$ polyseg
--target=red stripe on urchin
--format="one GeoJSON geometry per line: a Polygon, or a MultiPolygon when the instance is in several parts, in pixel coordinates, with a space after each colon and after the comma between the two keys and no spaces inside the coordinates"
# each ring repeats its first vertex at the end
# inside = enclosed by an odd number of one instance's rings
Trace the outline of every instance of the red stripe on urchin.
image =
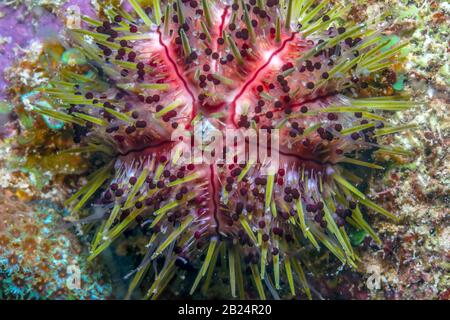
{"type": "Polygon", "coordinates": [[[255,81],[259,74],[261,72],[271,63],[272,59],[280,53],[285,47],[289,42],[293,41],[297,32],[293,32],[291,36],[283,41],[282,45],[272,53],[266,62],[260,67],[256,70],[252,76],[242,87],[231,103],[230,117],[233,125],[237,128],[238,127],[236,121],[235,123],[236,105],[237,101],[245,92],[248,87],[249,86],[255,81]]]}
{"type": "Polygon", "coordinates": [[[165,147],[166,145],[175,143],[173,142],[175,141],[167,140],[166,141],[162,141],[156,144],[150,145],[146,145],[138,148],[132,149],[130,149],[125,152],[118,152],[118,155],[122,156],[126,156],[133,153],[138,153],[154,149],[161,149],[165,147]]]}
{"type": "Polygon", "coordinates": [[[220,37],[222,36],[223,30],[225,24],[225,20],[228,14],[229,6],[225,6],[225,7],[221,16],[221,24],[219,26],[219,31],[218,36],[220,37]]]}
{"type": "MultiPolygon", "coordinates": [[[[307,165],[305,164],[311,163],[315,164],[317,166],[316,169],[319,168],[323,170],[323,168],[324,170],[326,165],[334,165],[336,164],[329,161],[322,162],[316,159],[312,158],[308,158],[304,157],[297,153],[286,152],[279,150],[278,149],[279,154],[284,156],[286,157],[290,157],[298,159],[301,163],[307,165]]],[[[313,166],[309,165],[308,167],[309,169],[313,166]]]]}
{"type": "Polygon", "coordinates": [[[169,61],[172,65],[176,74],[179,79],[183,84],[186,90],[191,97],[192,101],[192,105],[191,118],[187,124],[186,125],[186,129],[189,129],[191,122],[195,117],[197,112],[196,109],[196,101],[195,96],[189,87],[189,86],[186,80],[180,72],[176,63],[174,59],[171,57],[169,49],[162,39],[162,34],[160,30],[160,27],[158,25],[157,32],[159,36],[159,41],[160,45],[164,48],[166,56],[169,61]]]}
{"type": "Polygon", "coordinates": [[[210,167],[210,182],[212,194],[211,196],[212,200],[213,210],[213,217],[215,221],[216,224],[215,229],[217,234],[219,235],[220,228],[218,215],[218,207],[217,203],[216,198],[218,195],[217,191],[216,193],[216,188],[215,183],[217,179],[217,174],[216,176],[215,168],[213,164],[211,164],[210,167]]]}

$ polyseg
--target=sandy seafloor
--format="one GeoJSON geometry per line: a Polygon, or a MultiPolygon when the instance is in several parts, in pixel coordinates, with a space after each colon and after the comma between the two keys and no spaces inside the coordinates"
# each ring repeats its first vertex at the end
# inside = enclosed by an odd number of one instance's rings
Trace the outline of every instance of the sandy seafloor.
{"type": "MultiPolygon", "coordinates": [[[[336,266],[324,268],[322,276],[314,282],[314,289],[323,299],[450,299],[450,230],[449,217],[450,195],[450,163],[449,154],[450,136],[449,45],[450,3],[446,1],[418,0],[348,0],[342,1],[353,5],[354,18],[360,20],[377,19],[381,12],[388,12],[388,32],[403,39],[409,39],[411,43],[406,52],[405,70],[397,74],[394,89],[424,103],[416,108],[394,116],[393,121],[418,123],[419,129],[398,134],[389,138],[415,154],[411,159],[395,159],[396,164],[370,181],[368,195],[399,216],[401,223],[395,224],[375,216],[372,220],[374,228],[379,233],[384,245],[378,247],[366,239],[361,239],[358,249],[362,259],[357,270],[342,270],[336,266]]],[[[75,3],[81,6],[84,12],[94,12],[91,6],[95,1],[75,0],[68,4],[61,0],[4,0],[0,6],[0,127],[1,146],[0,151],[0,217],[7,216],[18,225],[24,221],[13,217],[28,211],[27,220],[36,225],[42,225],[41,215],[34,213],[43,211],[59,222],[58,213],[36,206],[36,202],[45,207],[45,203],[61,204],[66,195],[51,172],[34,172],[20,167],[18,159],[11,159],[10,146],[11,136],[18,132],[7,123],[16,118],[9,112],[17,101],[11,101],[11,94],[17,86],[33,87],[44,81],[38,73],[31,74],[15,64],[18,60],[33,61],[43,42],[57,36],[61,24],[60,19],[69,5],[75,3]]],[[[84,238],[69,231],[58,229],[56,221],[47,226],[62,236],[68,245],[60,250],[68,260],[54,266],[57,271],[71,263],[78,263],[88,275],[83,281],[90,286],[83,292],[68,293],[49,290],[38,295],[36,290],[20,288],[20,283],[30,277],[40,280],[57,282],[50,272],[45,276],[35,269],[26,269],[27,274],[21,276],[20,262],[6,274],[3,268],[12,261],[5,251],[0,249],[0,298],[82,298],[101,299],[121,295],[111,290],[109,281],[118,277],[101,271],[99,267],[85,266],[86,251],[84,238]],[[7,283],[8,276],[15,278],[7,283]]],[[[113,288],[121,287],[117,280],[112,281],[113,288]]],[[[44,232],[43,237],[50,237],[44,232]]]]}

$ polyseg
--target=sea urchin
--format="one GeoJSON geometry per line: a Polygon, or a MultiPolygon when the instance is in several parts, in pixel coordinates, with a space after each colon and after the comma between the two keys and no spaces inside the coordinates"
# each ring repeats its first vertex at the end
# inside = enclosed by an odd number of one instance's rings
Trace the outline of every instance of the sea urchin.
{"type": "Polygon", "coordinates": [[[379,137],[406,128],[389,126],[383,114],[412,107],[409,101],[384,96],[376,78],[379,71],[392,65],[392,59],[405,44],[389,47],[382,32],[344,19],[349,9],[326,1],[304,0],[244,0],[226,1],[198,0],[151,1],[151,7],[143,8],[138,0],[129,0],[129,6],[104,6],[98,20],[83,15],[83,29],[66,29],[69,45],[79,51],[88,63],[81,66],[62,65],[48,86],[40,90],[39,98],[49,104],[31,104],[33,111],[72,125],[78,147],[67,152],[103,153],[108,161],[90,176],[89,182],[68,200],[75,213],[89,203],[98,210],[87,221],[99,220],[98,229],[92,243],[91,260],[129,229],[136,228],[149,236],[145,255],[134,271],[129,294],[140,284],[146,288],[146,298],[157,298],[167,286],[179,286],[178,292],[194,293],[201,283],[205,296],[214,277],[227,277],[232,297],[265,299],[268,293],[275,298],[298,294],[301,288],[310,299],[311,295],[301,261],[301,249],[321,250],[325,247],[344,264],[354,266],[357,258],[346,231],[351,227],[365,230],[376,242],[380,240],[361,214],[368,208],[392,219],[397,217],[372,201],[354,185],[360,179],[349,168],[353,166],[383,169],[369,160],[373,151],[404,155],[403,149],[380,145],[379,137]],[[250,132],[256,133],[258,142],[276,154],[278,168],[263,171],[266,163],[239,158],[237,145],[252,148],[250,132]],[[232,129],[238,142],[210,150],[207,143],[197,141],[232,129]],[[196,147],[219,160],[206,163],[194,159],[187,163],[180,144],[196,147]],[[172,139],[177,132],[187,133],[187,139],[172,139]],[[193,282],[185,275],[194,271],[193,282]]]}

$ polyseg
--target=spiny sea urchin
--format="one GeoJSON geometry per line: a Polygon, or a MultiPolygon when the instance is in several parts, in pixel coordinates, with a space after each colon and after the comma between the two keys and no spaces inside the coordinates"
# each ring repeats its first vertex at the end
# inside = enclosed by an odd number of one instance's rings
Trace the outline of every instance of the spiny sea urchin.
{"type": "MultiPolygon", "coordinates": [[[[373,202],[352,183],[361,180],[348,168],[353,165],[376,169],[383,168],[369,161],[374,150],[397,154],[406,154],[401,148],[379,145],[378,137],[408,128],[387,126],[382,111],[400,111],[411,106],[410,102],[382,95],[383,91],[376,81],[378,71],[390,67],[392,59],[405,44],[389,48],[381,32],[343,19],[349,9],[326,1],[304,0],[253,0],[243,1],[180,0],[164,2],[153,0],[147,9],[136,0],[129,0],[130,6],[105,6],[99,20],[83,16],[84,29],[67,29],[69,44],[83,54],[88,64],[81,66],[61,66],[48,87],[40,89],[39,102],[46,98],[47,104],[29,104],[35,112],[73,125],[76,142],[82,146],[68,152],[103,153],[108,161],[90,176],[89,182],[69,199],[75,213],[90,202],[100,212],[87,220],[101,220],[91,248],[92,260],[128,229],[139,228],[149,236],[146,255],[134,271],[129,294],[140,284],[146,287],[146,298],[157,298],[167,286],[178,286],[178,292],[194,293],[200,284],[205,295],[215,277],[227,277],[232,297],[265,299],[268,292],[274,298],[299,294],[298,283],[310,299],[311,297],[300,255],[302,247],[318,250],[325,246],[344,264],[355,266],[357,258],[346,232],[350,226],[365,230],[379,243],[379,238],[364,219],[362,212],[368,208],[396,220],[394,215],[373,202]],[[224,147],[219,160],[229,156],[235,163],[184,163],[179,147],[184,142],[173,138],[175,130],[183,129],[194,136],[198,127],[202,137],[237,128],[243,146],[251,147],[248,133],[252,128],[258,136],[268,132],[270,143],[275,131],[279,137],[278,146],[270,151],[277,153],[279,168],[275,171],[263,172],[264,163],[247,160],[239,164],[236,145],[224,147]],[[196,276],[190,282],[185,275],[196,269],[196,276]]],[[[207,145],[201,143],[201,150],[208,151],[207,145]]]]}

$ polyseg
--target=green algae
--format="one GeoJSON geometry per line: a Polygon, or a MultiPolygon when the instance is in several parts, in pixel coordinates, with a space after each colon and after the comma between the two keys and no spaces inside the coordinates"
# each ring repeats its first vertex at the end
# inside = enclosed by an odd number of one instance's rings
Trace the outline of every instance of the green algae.
{"type": "Polygon", "coordinates": [[[62,54],[61,59],[62,63],[64,64],[72,66],[79,65],[85,65],[87,62],[86,58],[80,50],[76,49],[68,49],[62,54]]]}
{"type": "Polygon", "coordinates": [[[0,114],[6,114],[12,111],[13,110],[13,106],[9,103],[8,102],[3,100],[4,101],[0,101],[0,114]]]}
{"type": "Polygon", "coordinates": [[[353,246],[358,246],[363,242],[366,237],[367,233],[363,230],[354,230],[354,231],[349,233],[349,235],[350,241],[353,246]]]}
{"type": "Polygon", "coordinates": [[[406,78],[405,75],[401,74],[399,74],[397,78],[397,80],[393,85],[394,90],[399,91],[405,90],[404,89],[404,82],[406,78]]]}

